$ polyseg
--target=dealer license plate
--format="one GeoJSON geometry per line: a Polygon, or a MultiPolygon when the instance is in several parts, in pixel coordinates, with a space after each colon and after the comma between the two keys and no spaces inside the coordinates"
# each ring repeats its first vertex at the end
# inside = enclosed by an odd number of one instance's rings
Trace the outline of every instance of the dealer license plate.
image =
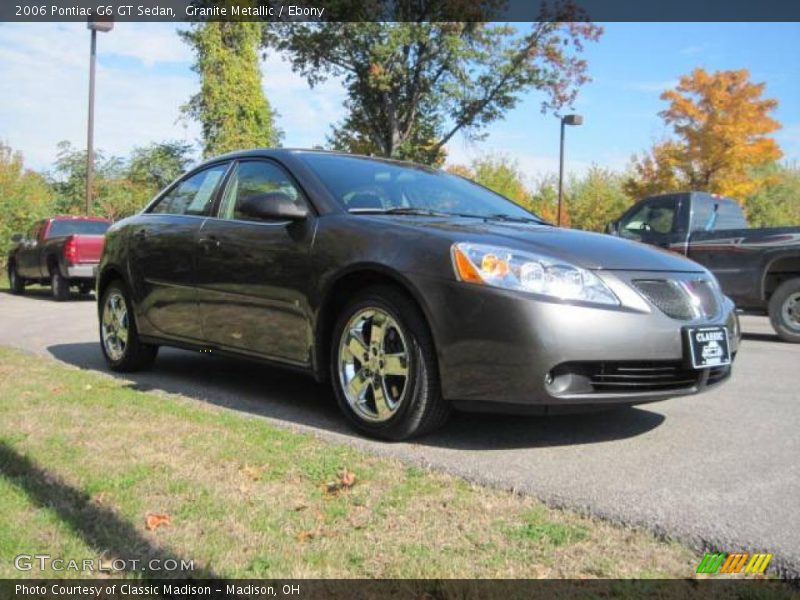
{"type": "Polygon", "coordinates": [[[692,366],[697,369],[727,365],[731,363],[727,330],[723,327],[687,328],[689,348],[692,366]]]}

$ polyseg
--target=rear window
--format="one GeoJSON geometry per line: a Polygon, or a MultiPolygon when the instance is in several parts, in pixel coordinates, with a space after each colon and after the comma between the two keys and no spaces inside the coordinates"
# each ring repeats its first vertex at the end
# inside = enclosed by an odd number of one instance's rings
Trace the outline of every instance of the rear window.
{"type": "Polygon", "coordinates": [[[747,223],[741,208],[734,200],[706,195],[695,194],[692,203],[691,231],[705,231],[709,232],[734,229],[742,229],[747,227],[747,223]]]}
{"type": "Polygon", "coordinates": [[[66,220],[62,221],[52,221],[48,234],[48,238],[64,236],[75,234],[90,235],[104,235],[106,231],[109,227],[110,223],[105,221],[75,220],[66,220]]]}

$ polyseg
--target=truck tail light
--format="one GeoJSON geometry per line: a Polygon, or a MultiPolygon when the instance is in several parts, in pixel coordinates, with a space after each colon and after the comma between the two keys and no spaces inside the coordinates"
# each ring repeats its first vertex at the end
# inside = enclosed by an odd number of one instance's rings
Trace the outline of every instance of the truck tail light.
{"type": "Polygon", "coordinates": [[[68,264],[74,264],[77,260],[77,242],[74,237],[70,237],[66,242],[64,249],[64,256],[68,264]]]}

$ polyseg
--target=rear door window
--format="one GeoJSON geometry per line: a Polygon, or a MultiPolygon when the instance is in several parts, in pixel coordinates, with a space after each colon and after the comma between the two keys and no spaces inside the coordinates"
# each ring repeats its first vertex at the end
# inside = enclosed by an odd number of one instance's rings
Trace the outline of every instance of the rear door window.
{"type": "Polygon", "coordinates": [[[747,224],[741,208],[734,200],[713,197],[708,195],[701,195],[693,197],[691,227],[692,232],[710,232],[722,230],[747,228],[747,224]]]}

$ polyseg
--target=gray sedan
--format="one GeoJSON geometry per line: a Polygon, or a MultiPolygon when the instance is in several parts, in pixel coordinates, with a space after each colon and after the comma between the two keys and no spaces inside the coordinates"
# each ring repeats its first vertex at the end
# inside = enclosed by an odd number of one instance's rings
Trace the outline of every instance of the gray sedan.
{"type": "Polygon", "coordinates": [[[140,213],[111,226],[98,275],[99,322],[102,350],[112,370],[127,371],[151,366],[161,345],[221,353],[283,365],[331,383],[343,414],[363,433],[387,439],[401,439],[427,432],[443,424],[452,409],[545,413],[648,402],[700,392],[729,378],[740,334],[734,307],[707,269],[675,254],[608,236],[557,228],[497,194],[457,176],[412,164],[325,152],[265,149],[227,154],[196,167],[162,192],[140,213]]]}

